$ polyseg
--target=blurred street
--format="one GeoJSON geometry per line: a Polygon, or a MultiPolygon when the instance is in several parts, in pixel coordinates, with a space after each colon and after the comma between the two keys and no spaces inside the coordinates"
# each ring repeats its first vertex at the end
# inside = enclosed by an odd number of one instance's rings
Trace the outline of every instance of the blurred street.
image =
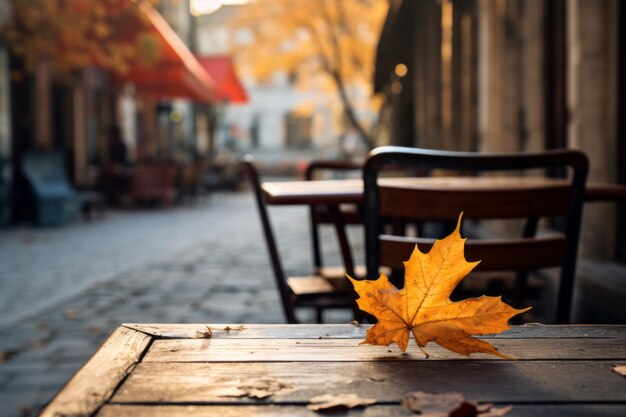
{"type": "MultiPolygon", "coordinates": [[[[33,415],[80,367],[112,331],[122,322],[247,323],[280,323],[284,321],[257,214],[251,194],[243,193],[219,193],[196,203],[165,210],[109,211],[105,218],[54,229],[17,228],[0,232],[1,296],[0,353],[0,416],[7,417],[33,415]]],[[[307,273],[311,261],[308,234],[307,210],[303,207],[271,208],[273,224],[287,273],[307,273]]],[[[331,229],[324,229],[325,258],[328,264],[339,261],[331,229]]],[[[331,320],[342,322],[351,320],[350,316],[338,312],[331,320]]],[[[359,229],[351,230],[353,241],[360,239],[359,229]]],[[[357,256],[362,252],[360,244],[354,246],[357,256]]]]}

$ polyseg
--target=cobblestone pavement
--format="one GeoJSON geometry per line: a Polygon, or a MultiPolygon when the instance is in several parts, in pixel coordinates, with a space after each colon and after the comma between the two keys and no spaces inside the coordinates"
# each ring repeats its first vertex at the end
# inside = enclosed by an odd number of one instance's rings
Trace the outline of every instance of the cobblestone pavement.
{"type": "MultiPolygon", "coordinates": [[[[49,230],[17,229],[0,231],[0,416],[11,417],[34,415],[89,357],[111,332],[122,322],[277,323],[284,322],[252,196],[247,193],[213,195],[209,200],[173,209],[109,213],[105,219],[49,230]]],[[[288,273],[306,273],[311,267],[307,215],[305,207],[272,208],[272,218],[285,268],[288,273]]],[[[325,257],[330,263],[338,262],[337,249],[330,228],[323,231],[325,257]]],[[[362,253],[361,232],[356,228],[350,232],[356,254],[362,253]]],[[[337,322],[350,321],[349,315],[339,312],[330,318],[337,322]]]]}

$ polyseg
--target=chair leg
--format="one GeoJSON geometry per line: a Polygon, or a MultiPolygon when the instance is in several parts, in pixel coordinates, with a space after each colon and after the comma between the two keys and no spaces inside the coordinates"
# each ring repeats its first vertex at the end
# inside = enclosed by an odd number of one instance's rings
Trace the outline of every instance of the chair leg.
{"type": "Polygon", "coordinates": [[[355,277],[354,270],[354,264],[352,255],[346,231],[346,226],[338,205],[329,205],[327,210],[332,214],[337,236],[339,242],[340,248],[345,270],[348,275],[355,277]]]}
{"type": "Polygon", "coordinates": [[[515,279],[513,293],[513,300],[516,308],[521,308],[528,295],[528,281],[529,271],[517,271],[515,279]]]}
{"type": "Polygon", "coordinates": [[[313,254],[313,260],[315,269],[318,270],[323,266],[320,246],[320,242],[318,226],[314,219],[313,208],[311,206],[310,220],[311,238],[311,242],[313,254]]]}
{"type": "Polygon", "coordinates": [[[323,323],[323,309],[318,307],[314,310],[316,310],[316,322],[319,324],[323,323]]]}

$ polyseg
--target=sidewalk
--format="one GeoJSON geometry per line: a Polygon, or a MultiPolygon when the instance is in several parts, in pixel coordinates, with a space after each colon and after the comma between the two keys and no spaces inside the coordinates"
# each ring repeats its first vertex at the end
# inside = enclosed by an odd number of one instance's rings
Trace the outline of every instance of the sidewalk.
{"type": "MultiPolygon", "coordinates": [[[[257,214],[250,193],[213,195],[208,201],[191,206],[172,209],[136,212],[113,212],[106,219],[52,230],[10,230],[0,232],[0,262],[2,266],[0,307],[0,415],[6,417],[33,415],[77,371],[108,335],[122,322],[279,323],[284,321],[257,214]]],[[[308,236],[307,210],[303,207],[271,208],[272,218],[285,268],[290,273],[304,273],[310,270],[311,260],[308,236]]],[[[323,235],[328,263],[339,262],[332,229],[325,229],[323,235]]],[[[338,314],[334,320],[341,322],[349,321],[349,316],[338,314]]],[[[359,230],[352,230],[351,238],[360,241],[359,230]]],[[[362,245],[356,244],[356,252],[360,255],[362,245]]]]}

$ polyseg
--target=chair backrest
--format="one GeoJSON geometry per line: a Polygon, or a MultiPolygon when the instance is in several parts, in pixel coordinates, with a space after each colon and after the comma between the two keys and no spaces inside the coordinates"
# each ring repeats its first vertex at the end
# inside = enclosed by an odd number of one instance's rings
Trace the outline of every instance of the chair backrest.
{"type": "Polygon", "coordinates": [[[363,164],[358,162],[346,161],[320,160],[312,160],[307,166],[305,173],[305,180],[314,180],[317,173],[326,171],[335,173],[340,172],[340,173],[359,172],[363,170],[363,164]]]}
{"type": "Polygon", "coordinates": [[[248,155],[243,158],[242,165],[243,169],[248,179],[253,192],[261,221],[264,235],[271,262],[283,309],[285,315],[288,323],[298,323],[295,316],[293,303],[291,299],[284,272],[280,259],[276,242],[271,225],[261,187],[259,174],[254,164],[253,157],[248,155]]]}
{"type": "Polygon", "coordinates": [[[416,244],[424,251],[428,251],[434,239],[381,235],[381,219],[456,221],[461,211],[464,219],[501,219],[524,218],[528,220],[522,237],[515,239],[468,239],[466,243],[466,259],[482,261],[476,270],[491,271],[524,271],[553,266],[561,266],[556,321],[568,323],[572,297],[584,190],[588,169],[588,160],[583,153],[573,150],[558,150],[539,153],[511,154],[493,154],[437,151],[412,148],[382,147],[372,151],[364,167],[364,215],[368,279],[376,279],[380,265],[401,269],[403,260],[407,260],[416,244]],[[431,170],[438,169],[474,173],[492,171],[523,171],[541,169],[550,170],[568,168],[574,173],[569,180],[545,182],[531,177],[512,188],[509,179],[502,180],[497,177],[479,177],[478,181],[490,186],[469,191],[462,186],[464,179],[427,178],[428,186],[412,187],[406,182],[385,179],[386,183],[379,184],[379,174],[384,167],[390,165],[431,170]],[[565,220],[565,234],[557,236],[535,237],[538,218],[563,216],[565,220]]]}
{"type": "Polygon", "coordinates": [[[53,193],[58,195],[65,194],[74,194],[75,192],[69,181],[66,171],[64,155],[60,152],[52,152],[48,153],[38,152],[31,152],[24,155],[22,162],[22,170],[24,175],[37,196],[53,193]]]}

